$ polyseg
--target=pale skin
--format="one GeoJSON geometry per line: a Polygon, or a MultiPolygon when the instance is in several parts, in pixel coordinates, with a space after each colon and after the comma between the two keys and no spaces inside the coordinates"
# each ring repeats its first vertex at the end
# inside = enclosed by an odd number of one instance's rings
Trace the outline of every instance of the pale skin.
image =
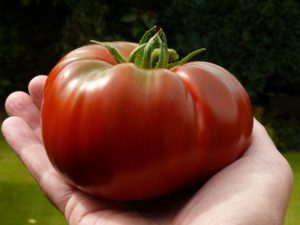
{"type": "Polygon", "coordinates": [[[5,120],[2,125],[2,131],[8,143],[25,165],[47,197],[53,204],[65,217],[68,224],[73,225],[159,225],[203,225],[279,225],[283,223],[290,195],[293,179],[291,168],[285,159],[276,148],[262,125],[255,120],[251,146],[241,158],[225,168],[214,176],[200,188],[196,191],[187,195],[176,195],[166,200],[155,201],[132,205],[118,204],[103,200],[94,198],[69,185],[52,166],[48,159],[41,139],[40,128],[40,108],[42,100],[42,94],[46,76],[37,76],[29,84],[29,94],[22,92],[14,92],[7,99],[5,106],[10,117],[5,120]]]}

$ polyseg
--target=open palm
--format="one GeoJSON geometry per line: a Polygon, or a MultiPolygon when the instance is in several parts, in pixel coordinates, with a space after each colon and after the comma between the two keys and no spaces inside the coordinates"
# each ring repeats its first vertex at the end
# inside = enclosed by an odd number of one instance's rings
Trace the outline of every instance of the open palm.
{"type": "Polygon", "coordinates": [[[167,199],[134,204],[118,204],[94,198],[67,184],[52,166],[47,157],[40,134],[40,109],[46,76],[37,76],[29,83],[29,94],[22,92],[13,92],[6,101],[6,109],[10,117],[5,120],[2,125],[2,131],[7,141],[23,162],[50,201],[64,214],[67,221],[70,225],[90,225],[95,224],[117,225],[174,224],[191,225],[200,224],[209,225],[227,224],[233,225],[237,224],[250,225],[271,225],[282,224],[290,195],[293,177],[291,170],[286,161],[277,150],[263,127],[255,120],[252,144],[245,154],[238,160],[221,171],[213,177],[195,193],[183,195],[175,195],[167,199]]]}

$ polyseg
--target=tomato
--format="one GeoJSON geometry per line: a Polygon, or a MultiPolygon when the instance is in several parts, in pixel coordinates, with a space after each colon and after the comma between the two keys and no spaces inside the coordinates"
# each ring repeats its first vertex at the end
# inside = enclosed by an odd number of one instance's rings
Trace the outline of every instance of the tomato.
{"type": "Polygon", "coordinates": [[[232,74],[218,65],[201,61],[186,63],[182,60],[171,68],[164,39],[157,36],[145,42],[138,52],[138,44],[126,42],[116,42],[86,45],[69,53],[51,70],[46,83],[41,111],[42,135],[46,150],[51,162],[69,183],[90,194],[103,198],[120,201],[128,201],[148,199],[168,194],[199,182],[203,182],[241,156],[250,144],[253,120],[250,100],[244,88],[232,74]],[[160,45],[159,58],[149,57],[155,45],[160,45]],[[156,62],[164,67],[152,67],[156,62]],[[130,55],[136,57],[128,62],[130,55]],[[140,51],[144,54],[142,61],[140,51]],[[118,63],[118,56],[122,62],[118,63]]]}

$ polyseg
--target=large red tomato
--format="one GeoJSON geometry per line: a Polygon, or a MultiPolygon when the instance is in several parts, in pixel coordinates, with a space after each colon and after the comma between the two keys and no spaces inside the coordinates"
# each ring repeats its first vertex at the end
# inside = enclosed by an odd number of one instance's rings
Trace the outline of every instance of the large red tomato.
{"type": "Polygon", "coordinates": [[[58,171],[72,184],[84,191],[93,195],[114,200],[126,201],[152,198],[172,192],[189,185],[206,180],[220,170],[240,157],[250,144],[253,121],[250,101],[246,91],[233,75],[220,66],[208,62],[174,63],[175,67],[170,68],[168,53],[164,39],[157,35],[139,47],[135,43],[115,42],[103,44],[92,44],[76,49],[65,56],[50,73],[45,86],[41,115],[43,140],[50,160],[58,171]],[[154,44],[160,46],[159,57],[150,57],[154,44]],[[137,64],[125,62],[132,51],[137,64]],[[156,64],[165,65],[166,68],[155,68],[156,64]],[[114,58],[113,54],[121,59],[119,64],[114,58]]]}

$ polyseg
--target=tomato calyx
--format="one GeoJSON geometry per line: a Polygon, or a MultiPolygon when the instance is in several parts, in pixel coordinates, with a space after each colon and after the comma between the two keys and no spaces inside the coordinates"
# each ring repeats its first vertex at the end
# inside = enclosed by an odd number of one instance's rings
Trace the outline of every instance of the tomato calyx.
{"type": "Polygon", "coordinates": [[[145,32],[145,33],[139,42],[139,44],[131,53],[127,61],[124,59],[115,48],[104,42],[92,40],[90,42],[101,45],[106,48],[115,59],[117,63],[133,63],[142,68],[147,69],[153,69],[162,68],[171,69],[180,65],[182,65],[189,61],[194,57],[205,51],[207,49],[202,48],[192,52],[180,60],[176,50],[168,48],[166,36],[162,29],[157,26],[155,26],[145,32]]]}

